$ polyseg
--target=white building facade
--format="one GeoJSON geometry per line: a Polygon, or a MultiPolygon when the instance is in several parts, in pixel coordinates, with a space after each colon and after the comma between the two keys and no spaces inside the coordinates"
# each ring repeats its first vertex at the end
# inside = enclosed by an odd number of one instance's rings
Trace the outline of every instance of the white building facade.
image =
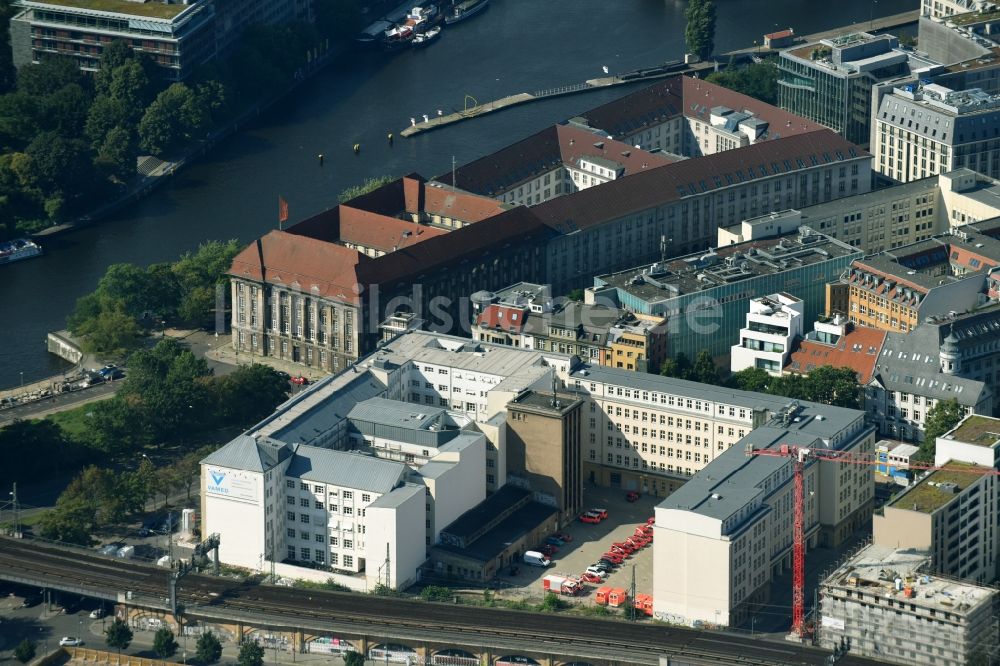
{"type": "Polygon", "coordinates": [[[803,336],[804,306],[801,299],[786,293],[776,293],[768,296],[751,299],[745,327],[740,331],[740,342],[731,348],[731,371],[736,372],[749,368],[762,369],[775,376],[779,376],[787,362],[796,340],[803,336]]]}

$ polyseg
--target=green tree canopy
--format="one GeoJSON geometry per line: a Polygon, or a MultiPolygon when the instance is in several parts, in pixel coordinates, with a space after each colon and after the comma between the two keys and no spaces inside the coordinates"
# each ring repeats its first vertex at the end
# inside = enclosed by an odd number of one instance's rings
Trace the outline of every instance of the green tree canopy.
{"type": "Polygon", "coordinates": [[[697,55],[702,59],[709,59],[714,51],[714,42],[716,19],[716,10],[713,0],[689,0],[685,15],[686,19],[685,38],[687,52],[697,55]]]}
{"type": "Polygon", "coordinates": [[[690,361],[682,351],[673,359],[668,359],[662,364],[660,374],[664,376],[673,377],[681,379],[692,379],[693,373],[693,368],[690,361]]]}
{"type": "Polygon", "coordinates": [[[344,666],[365,666],[365,657],[360,653],[352,651],[344,652],[343,658],[344,662],[344,666]]]}
{"type": "Polygon", "coordinates": [[[155,632],[153,642],[153,651],[160,659],[166,659],[175,654],[178,648],[178,644],[172,631],[166,627],[162,627],[155,632]]]}
{"type": "Polygon", "coordinates": [[[14,654],[16,659],[23,663],[27,663],[34,659],[36,652],[36,644],[27,638],[25,638],[16,646],[14,654]]]}
{"type": "Polygon", "coordinates": [[[264,660],[264,649],[257,641],[245,641],[241,644],[237,662],[241,666],[263,666],[264,660]]]}
{"type": "Polygon", "coordinates": [[[701,350],[698,354],[696,358],[690,374],[692,380],[708,384],[717,384],[720,382],[717,368],[712,356],[708,350],[701,350]]]}
{"type": "Polygon", "coordinates": [[[289,389],[289,382],[268,366],[255,363],[248,365],[240,366],[236,371],[218,379],[216,383],[219,402],[218,412],[227,422],[249,426],[271,413],[275,407],[286,399],[289,389]]]}
{"type": "Polygon", "coordinates": [[[375,190],[393,181],[393,177],[389,175],[380,176],[366,179],[362,184],[350,187],[341,192],[338,198],[339,203],[344,203],[375,190]]]}
{"type": "Polygon", "coordinates": [[[947,400],[940,400],[927,411],[924,429],[924,438],[914,459],[927,462],[933,461],[936,449],[936,439],[955,427],[965,415],[965,410],[955,398],[947,400]]]}
{"type": "Polygon", "coordinates": [[[766,392],[772,377],[767,371],[760,368],[747,368],[732,374],[730,383],[733,387],[742,390],[754,392],[766,392]]]}
{"type": "Polygon", "coordinates": [[[122,649],[127,649],[131,642],[133,637],[133,633],[130,627],[122,620],[116,619],[111,625],[106,628],[105,633],[106,644],[110,647],[118,650],[119,655],[122,649]]]}
{"type": "Polygon", "coordinates": [[[196,658],[203,664],[212,664],[217,662],[220,658],[222,654],[222,646],[219,640],[211,631],[203,633],[198,639],[196,646],[196,658]]]}
{"type": "Polygon", "coordinates": [[[751,63],[745,67],[737,68],[730,67],[718,72],[713,72],[706,77],[707,81],[717,84],[773,105],[778,104],[778,69],[774,59],[768,59],[758,63],[751,63]]]}

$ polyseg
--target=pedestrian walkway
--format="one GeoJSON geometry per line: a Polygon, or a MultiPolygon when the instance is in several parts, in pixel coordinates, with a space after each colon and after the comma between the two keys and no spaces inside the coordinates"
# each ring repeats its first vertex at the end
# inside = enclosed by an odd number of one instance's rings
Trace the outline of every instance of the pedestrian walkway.
{"type": "Polygon", "coordinates": [[[254,363],[266,365],[278,371],[285,372],[292,376],[303,376],[313,381],[326,377],[328,373],[307,367],[300,364],[257,354],[239,353],[231,347],[231,339],[229,335],[212,333],[205,331],[197,331],[190,334],[184,338],[191,346],[194,353],[212,361],[233,366],[247,365],[254,363]]]}

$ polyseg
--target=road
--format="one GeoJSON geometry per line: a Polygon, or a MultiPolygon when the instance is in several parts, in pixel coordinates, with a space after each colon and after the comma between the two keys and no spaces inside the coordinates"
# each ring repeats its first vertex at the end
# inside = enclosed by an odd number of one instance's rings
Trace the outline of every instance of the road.
{"type": "Polygon", "coordinates": [[[21,405],[0,411],[0,426],[21,419],[34,419],[41,418],[50,414],[72,409],[81,405],[111,397],[120,386],[120,382],[101,384],[97,386],[77,391],[60,394],[34,402],[21,405]]]}
{"type": "MultiPolygon", "coordinates": [[[[469,646],[519,646],[530,651],[541,646],[555,654],[594,658],[598,654],[619,654],[645,664],[655,654],[670,653],[714,658],[720,663],[743,661],[760,664],[824,664],[829,653],[792,644],[766,643],[731,634],[692,630],[651,623],[627,623],[559,614],[543,614],[461,605],[429,603],[416,600],[258,585],[191,573],[178,584],[178,599],[188,617],[205,620],[241,621],[253,626],[388,636],[404,641],[445,642],[469,646]]],[[[162,609],[169,573],[164,569],[96,556],[90,551],[63,549],[27,541],[0,539],[0,580],[27,581],[112,600],[125,589],[133,592],[133,604],[162,609]]],[[[838,663],[849,665],[875,664],[871,661],[848,656],[838,663]]]]}

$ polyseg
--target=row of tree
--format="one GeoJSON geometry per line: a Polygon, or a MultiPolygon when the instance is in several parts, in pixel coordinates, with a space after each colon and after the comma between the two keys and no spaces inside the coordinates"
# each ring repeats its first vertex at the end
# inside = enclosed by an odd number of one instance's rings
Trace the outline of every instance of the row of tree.
{"type": "Polygon", "coordinates": [[[773,105],[778,105],[778,68],[774,58],[769,58],[759,62],[752,63],[744,67],[737,67],[732,63],[725,69],[710,74],[705,78],[709,82],[717,84],[773,105]]]}
{"type": "Polygon", "coordinates": [[[828,365],[816,368],[807,375],[791,373],[776,377],[759,368],[750,368],[734,373],[726,380],[721,379],[711,354],[706,350],[701,350],[692,363],[683,352],[663,363],[661,370],[662,375],[704,383],[816,402],[855,409],[859,408],[861,395],[856,372],[848,368],[836,368],[828,365]]]}
{"type": "Polygon", "coordinates": [[[169,323],[192,327],[209,326],[217,309],[225,309],[228,295],[226,273],[242,246],[235,239],[227,242],[211,241],[204,243],[193,253],[187,253],[174,263],[153,264],[146,268],[126,263],[110,265],[95,291],[78,299],[73,313],[68,319],[68,326],[75,335],[83,337],[85,350],[119,356],[140,345],[143,333],[169,323]]]}

